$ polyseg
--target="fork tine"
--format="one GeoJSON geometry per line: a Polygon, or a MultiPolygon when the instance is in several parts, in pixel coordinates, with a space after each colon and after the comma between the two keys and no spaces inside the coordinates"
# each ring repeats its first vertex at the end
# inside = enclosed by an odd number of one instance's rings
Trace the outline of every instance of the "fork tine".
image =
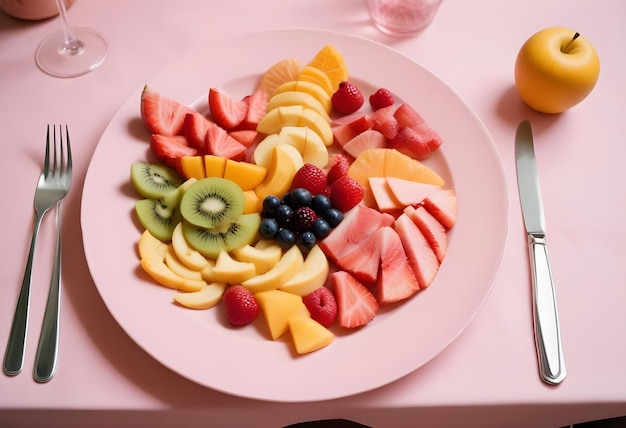
{"type": "MultiPolygon", "coordinates": [[[[57,141],[57,135],[56,128],[53,124],[53,135],[54,143],[53,162],[52,175],[54,176],[58,174],[57,151],[57,146],[58,148],[57,141]]],[[[60,145],[61,143],[62,145],[62,139],[61,141],[60,145]]]]}
{"type": "Polygon", "coordinates": [[[67,125],[65,126],[66,134],[66,138],[67,158],[67,172],[71,177],[72,169],[72,159],[70,141],[69,133],[67,125]]]}
{"type": "MultiPolygon", "coordinates": [[[[49,172],[49,161],[50,155],[49,157],[50,151],[50,125],[47,126],[46,147],[45,152],[44,167],[43,171],[44,175],[44,177],[47,177],[49,172]]],[[[53,131],[54,133],[54,128],[53,131]]]]}

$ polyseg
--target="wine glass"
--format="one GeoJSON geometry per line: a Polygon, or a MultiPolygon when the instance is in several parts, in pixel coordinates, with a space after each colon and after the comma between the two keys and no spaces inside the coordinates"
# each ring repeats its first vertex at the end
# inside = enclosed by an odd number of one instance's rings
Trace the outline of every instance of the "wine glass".
{"type": "Polygon", "coordinates": [[[74,77],[82,75],[94,70],[102,64],[108,53],[108,47],[106,41],[96,32],[87,28],[73,28],[69,25],[64,0],[56,0],[62,22],[62,28],[54,32],[41,42],[35,53],[36,62],[41,70],[53,76],[60,77],[74,77]]]}

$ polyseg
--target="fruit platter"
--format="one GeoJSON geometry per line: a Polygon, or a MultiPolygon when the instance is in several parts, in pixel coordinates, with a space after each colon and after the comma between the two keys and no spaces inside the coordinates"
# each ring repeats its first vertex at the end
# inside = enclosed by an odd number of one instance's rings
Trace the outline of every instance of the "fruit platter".
{"type": "Polygon", "coordinates": [[[450,88],[418,64],[385,47],[363,39],[324,31],[288,30],[262,33],[236,40],[218,50],[238,52],[216,65],[194,50],[153,77],[123,105],[103,135],[88,170],[83,196],[81,221],[88,265],[99,293],[118,323],[137,344],[171,370],[200,384],[232,395],[276,401],[306,401],[336,398],[377,388],[416,370],[446,348],[472,320],[488,296],[499,270],[508,231],[508,204],[502,171],[494,146],[482,124],[450,88]],[[333,383],[329,384],[314,373],[326,369],[333,383]],[[370,67],[371,54],[389,67],[370,67]],[[246,383],[228,376],[234,369],[246,383]],[[103,224],[102,210],[113,219],[103,224]],[[286,41],[289,37],[299,40],[297,46],[286,41]]]}

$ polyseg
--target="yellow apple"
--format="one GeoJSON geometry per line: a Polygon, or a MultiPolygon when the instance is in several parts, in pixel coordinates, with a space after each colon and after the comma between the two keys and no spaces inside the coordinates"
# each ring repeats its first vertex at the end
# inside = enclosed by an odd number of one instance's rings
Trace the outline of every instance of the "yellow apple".
{"type": "Polygon", "coordinates": [[[253,293],[257,293],[263,291],[278,289],[282,286],[298,272],[303,267],[304,259],[302,254],[298,247],[294,245],[282,255],[281,259],[268,271],[261,275],[256,276],[243,282],[242,285],[247,288],[253,293]]]}
{"type": "Polygon", "coordinates": [[[572,30],[560,27],[550,27],[537,32],[526,41],[518,53],[515,65],[515,83],[521,97],[526,104],[537,111],[545,113],[560,113],[574,106],[583,100],[593,89],[598,79],[600,70],[600,63],[597,53],[589,41],[572,30]]]}
{"type": "Polygon", "coordinates": [[[308,294],[318,288],[322,287],[326,281],[329,273],[330,267],[326,256],[319,246],[315,245],[309,252],[300,271],[279,288],[280,290],[303,296],[308,294]]]}
{"type": "Polygon", "coordinates": [[[216,281],[231,284],[238,284],[255,276],[256,274],[256,269],[254,264],[233,259],[228,252],[221,250],[218,256],[215,265],[212,269],[212,273],[213,277],[216,281]]]}
{"type": "Polygon", "coordinates": [[[226,288],[226,283],[214,282],[209,284],[208,284],[198,291],[192,292],[184,292],[180,291],[175,294],[173,300],[177,303],[191,309],[208,309],[219,303],[226,288]]]}

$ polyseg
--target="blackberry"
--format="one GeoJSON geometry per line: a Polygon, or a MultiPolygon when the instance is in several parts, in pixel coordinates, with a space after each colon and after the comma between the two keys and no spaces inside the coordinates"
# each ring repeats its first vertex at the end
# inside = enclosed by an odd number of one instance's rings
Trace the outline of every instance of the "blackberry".
{"type": "Polygon", "coordinates": [[[292,218],[291,227],[296,233],[298,233],[310,230],[317,218],[317,217],[313,209],[309,207],[299,207],[294,213],[292,218]]]}

